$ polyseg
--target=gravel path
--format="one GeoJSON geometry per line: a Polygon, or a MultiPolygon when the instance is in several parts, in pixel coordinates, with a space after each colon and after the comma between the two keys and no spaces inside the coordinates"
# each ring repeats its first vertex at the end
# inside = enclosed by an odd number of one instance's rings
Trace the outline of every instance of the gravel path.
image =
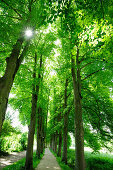
{"type": "Polygon", "coordinates": [[[45,153],[37,168],[35,169],[38,170],[47,170],[45,169],[50,170],[61,170],[61,169],[57,162],[55,157],[50,151],[47,147],[45,150],[45,153]]]}
{"type": "Polygon", "coordinates": [[[14,163],[15,162],[25,157],[26,155],[26,151],[21,151],[23,152],[14,152],[7,156],[1,156],[0,159],[0,170],[2,170],[2,168],[3,168],[14,163]]]}

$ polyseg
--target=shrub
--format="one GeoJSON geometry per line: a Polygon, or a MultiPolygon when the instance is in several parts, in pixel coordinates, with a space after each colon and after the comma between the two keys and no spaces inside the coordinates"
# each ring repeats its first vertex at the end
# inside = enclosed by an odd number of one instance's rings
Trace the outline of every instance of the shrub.
{"type": "Polygon", "coordinates": [[[23,150],[26,150],[27,146],[27,132],[26,132],[22,134],[19,142],[20,142],[21,145],[23,150]]]}
{"type": "Polygon", "coordinates": [[[10,120],[5,120],[3,126],[2,133],[0,139],[0,155],[3,155],[3,153],[7,152],[5,151],[9,152],[16,151],[18,152],[26,149],[27,145],[27,133],[20,133],[22,132],[18,129],[20,128],[16,128],[12,127],[11,122],[10,120]]]}
{"type": "Polygon", "coordinates": [[[12,152],[13,151],[17,151],[17,152],[22,150],[22,147],[20,143],[19,142],[19,141],[21,137],[20,133],[19,135],[17,135],[12,133],[11,136],[7,136],[3,138],[2,143],[2,148],[0,148],[4,151],[12,152]]]}
{"type": "MultiPolygon", "coordinates": [[[[113,168],[113,156],[109,154],[94,154],[90,152],[85,152],[86,169],[87,170],[112,170],[113,168]]],[[[67,158],[67,162],[69,166],[73,169],[74,169],[75,163],[75,151],[72,149],[68,149],[67,158]]]]}

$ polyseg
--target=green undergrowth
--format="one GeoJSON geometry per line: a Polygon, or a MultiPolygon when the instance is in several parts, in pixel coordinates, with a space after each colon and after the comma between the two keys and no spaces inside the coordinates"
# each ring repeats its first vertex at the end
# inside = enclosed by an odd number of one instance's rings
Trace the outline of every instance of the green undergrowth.
{"type": "Polygon", "coordinates": [[[62,170],[71,170],[73,169],[69,167],[69,166],[62,162],[60,157],[57,157],[57,154],[55,153],[50,149],[50,150],[56,158],[56,159],[62,170]]]}
{"type": "MultiPolygon", "coordinates": [[[[96,154],[89,152],[85,152],[85,158],[86,166],[86,170],[113,170],[113,155],[101,153],[96,153],[96,154]]],[[[72,149],[68,149],[67,156],[67,162],[69,166],[73,169],[74,169],[75,163],[75,151],[72,149]]]]}
{"type": "Polygon", "coordinates": [[[113,155],[102,153],[98,154],[100,153],[96,154],[92,154],[91,152],[85,152],[85,157],[87,168],[87,170],[93,169],[94,170],[113,170],[113,155]]]}
{"type": "MultiPolygon", "coordinates": [[[[2,169],[4,170],[24,170],[25,168],[24,169],[25,163],[25,158],[24,158],[20,160],[11,165],[10,165],[6,167],[2,169]]],[[[40,159],[38,159],[35,152],[34,151],[33,158],[33,168],[36,168],[37,166],[40,162],[40,161],[42,158],[44,154],[45,153],[41,154],[41,155],[40,159]]]]}
{"type": "MultiPolygon", "coordinates": [[[[89,152],[85,152],[85,158],[86,166],[86,170],[113,170],[113,155],[109,154],[101,153],[96,153],[96,154],[89,152]]],[[[73,149],[68,149],[67,154],[67,165],[66,165],[63,163],[62,162],[60,157],[56,157],[58,156],[51,150],[51,151],[55,156],[58,162],[62,169],[63,170],[73,170],[75,166],[75,150],[73,149]]]]}

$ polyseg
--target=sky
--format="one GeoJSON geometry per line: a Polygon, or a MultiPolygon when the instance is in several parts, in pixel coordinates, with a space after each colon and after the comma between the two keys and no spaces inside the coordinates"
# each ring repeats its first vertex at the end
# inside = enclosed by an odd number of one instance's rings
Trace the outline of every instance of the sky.
{"type": "Polygon", "coordinates": [[[23,126],[19,120],[19,112],[17,110],[13,110],[9,104],[7,108],[6,115],[8,113],[10,117],[11,115],[12,122],[13,123],[11,123],[13,127],[19,127],[22,132],[28,132],[28,127],[27,126],[23,126]]]}

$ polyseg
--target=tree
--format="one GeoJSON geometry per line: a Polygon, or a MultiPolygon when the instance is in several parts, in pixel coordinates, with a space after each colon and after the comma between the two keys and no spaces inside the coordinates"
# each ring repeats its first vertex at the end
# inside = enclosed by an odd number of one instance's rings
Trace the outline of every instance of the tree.
{"type": "MultiPolygon", "coordinates": [[[[37,122],[38,135],[37,146],[38,154],[43,151],[45,137],[50,138],[50,146],[60,157],[61,153],[61,147],[62,135],[63,137],[63,155],[62,159],[67,163],[67,138],[68,132],[74,133],[76,145],[75,169],[85,169],[84,152],[84,143],[92,147],[94,151],[98,151],[103,146],[108,144],[106,143],[112,139],[112,118],[111,120],[113,104],[111,97],[113,65],[112,52],[112,40],[113,36],[112,31],[112,5],[111,1],[83,1],[85,0],[77,1],[70,0],[66,1],[23,1],[25,0],[18,1],[14,0],[14,3],[3,0],[0,2],[1,6],[0,11],[1,18],[0,22],[2,26],[1,31],[6,28],[6,34],[1,35],[0,46],[1,56],[0,63],[3,63],[0,69],[1,73],[0,85],[1,89],[0,95],[1,95],[0,101],[4,100],[4,103],[2,109],[4,113],[1,114],[1,127],[3,123],[8,96],[14,81],[12,92],[17,95],[8,102],[20,112],[20,119],[23,124],[30,125],[31,105],[32,107],[31,100],[35,94],[31,91],[32,87],[33,61],[34,51],[36,50],[38,66],[40,65],[41,57],[43,58],[43,66],[40,73],[40,68],[37,69],[38,76],[35,82],[39,83],[39,79],[41,78],[40,86],[38,86],[38,96],[38,100],[34,102],[37,109],[35,111],[35,116],[37,110],[37,122]],[[32,29],[36,31],[33,39],[29,43],[29,40],[24,38],[23,33],[23,27],[32,27],[32,29]],[[47,118],[47,113],[50,113],[48,127],[46,136],[47,118]],[[21,6],[23,2],[25,6],[21,6]],[[13,46],[13,48],[11,44],[17,44],[13,46]],[[59,138],[59,146],[58,143],[58,136],[59,138]],[[110,133],[109,134],[107,128],[108,128],[110,133]],[[57,150],[57,144],[58,146],[58,153],[57,150]]],[[[32,147],[28,147],[32,152],[32,147]]]]}
{"type": "MultiPolygon", "coordinates": [[[[8,22],[8,24],[5,24],[6,20],[4,18],[3,20],[1,30],[5,26],[6,31],[9,23],[10,25],[11,23],[11,29],[15,24],[18,31],[16,37],[17,39],[14,38],[14,34],[13,36],[14,40],[12,42],[12,36],[11,39],[12,43],[14,44],[12,48],[10,48],[10,54],[6,59],[6,67],[5,71],[3,75],[0,79],[0,90],[1,88],[0,95],[0,133],[1,131],[3,122],[5,118],[5,114],[7,106],[9,94],[16,74],[22,62],[25,55],[26,50],[27,52],[26,45],[24,49],[23,47],[23,52],[21,52],[22,48],[22,44],[25,44],[26,41],[24,35],[23,29],[31,27],[32,30],[37,29],[42,25],[43,25],[45,21],[49,14],[47,9],[46,6],[48,2],[36,1],[27,1],[29,2],[21,1],[14,1],[13,3],[2,0],[1,3],[1,9],[2,13],[1,17],[6,18],[8,22]],[[42,11],[44,11],[44,12],[42,15],[42,11]],[[24,5],[21,4],[25,3],[24,4],[24,5]],[[35,26],[34,24],[35,22],[35,26]],[[19,28],[18,26],[19,24],[19,28]]],[[[1,42],[3,44],[4,40],[5,41],[4,37],[5,37],[3,33],[3,38],[1,42]]]]}
{"type": "Polygon", "coordinates": [[[25,165],[26,169],[33,169],[33,144],[35,131],[36,117],[37,103],[38,89],[36,83],[35,85],[36,81],[36,71],[37,59],[37,55],[35,52],[35,59],[34,66],[33,77],[33,81],[32,96],[32,106],[31,117],[29,129],[28,140],[28,142],[26,156],[26,161],[25,165]]]}

